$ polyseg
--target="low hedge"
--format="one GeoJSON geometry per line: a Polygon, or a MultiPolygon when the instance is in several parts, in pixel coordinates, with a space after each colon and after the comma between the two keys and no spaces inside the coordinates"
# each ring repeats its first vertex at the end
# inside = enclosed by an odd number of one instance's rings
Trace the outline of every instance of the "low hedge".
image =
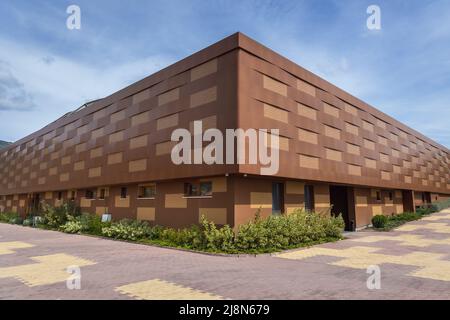
{"type": "MultiPolygon", "coordinates": [[[[159,226],[150,226],[148,223],[125,219],[117,222],[102,222],[100,217],[92,214],[83,214],[66,204],[60,207],[43,206],[43,211],[36,226],[41,228],[61,231],[67,233],[89,234],[124,240],[148,243],[211,252],[236,253],[256,253],[271,252],[341,239],[344,226],[344,222],[341,216],[333,217],[328,213],[321,214],[304,212],[299,210],[288,215],[270,216],[263,219],[258,212],[253,220],[240,226],[235,231],[228,225],[220,227],[203,217],[200,224],[182,229],[167,228],[159,226]]],[[[20,218],[17,214],[1,214],[0,221],[14,223],[20,218]]],[[[33,217],[25,219],[23,225],[33,225],[33,217]]]]}
{"type": "MultiPolygon", "coordinates": [[[[145,242],[151,242],[166,245],[204,251],[232,253],[258,253],[271,252],[319,243],[338,240],[342,238],[342,233],[345,224],[341,216],[337,217],[331,217],[325,214],[308,213],[303,211],[297,211],[288,215],[270,216],[262,220],[258,213],[253,220],[240,226],[235,232],[227,225],[220,227],[202,217],[200,225],[195,225],[189,228],[179,229],[156,227],[148,228],[146,238],[144,232],[140,233],[145,242]]],[[[129,233],[129,230],[123,230],[124,233],[129,233]]]]}
{"type": "Polygon", "coordinates": [[[391,216],[377,215],[372,218],[372,223],[373,227],[377,230],[385,231],[389,231],[399,226],[411,221],[415,221],[420,219],[424,216],[435,212],[435,209],[431,207],[423,207],[416,209],[416,212],[407,212],[391,216]]]}

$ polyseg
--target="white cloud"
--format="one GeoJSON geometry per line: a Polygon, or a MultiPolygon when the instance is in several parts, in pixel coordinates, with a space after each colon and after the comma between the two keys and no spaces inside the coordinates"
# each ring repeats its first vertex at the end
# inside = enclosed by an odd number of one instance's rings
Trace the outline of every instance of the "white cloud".
{"type": "Polygon", "coordinates": [[[4,119],[11,119],[0,126],[0,137],[6,140],[16,140],[39,129],[69,111],[73,110],[87,101],[107,96],[122,88],[155,72],[170,63],[172,59],[164,56],[152,56],[118,65],[112,64],[107,67],[98,67],[71,60],[60,56],[51,54],[40,48],[25,46],[6,40],[0,40],[0,61],[5,61],[9,66],[17,80],[22,84],[22,89],[33,98],[35,108],[24,112],[19,112],[20,108],[10,104],[11,111],[0,111],[0,116],[4,119]]]}

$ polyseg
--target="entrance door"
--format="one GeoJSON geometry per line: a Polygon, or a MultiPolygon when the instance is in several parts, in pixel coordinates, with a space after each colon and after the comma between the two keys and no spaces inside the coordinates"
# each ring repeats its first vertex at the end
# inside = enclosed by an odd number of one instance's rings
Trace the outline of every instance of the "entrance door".
{"type": "Polygon", "coordinates": [[[415,212],[414,193],[413,191],[409,190],[404,190],[402,191],[402,195],[403,211],[406,212],[415,212]]]}
{"type": "Polygon", "coordinates": [[[32,197],[30,209],[30,213],[35,214],[39,211],[40,198],[40,194],[38,192],[37,194],[33,194],[32,197]]]}
{"type": "Polygon", "coordinates": [[[331,213],[335,216],[341,214],[344,220],[345,224],[345,231],[355,231],[354,210],[354,205],[352,200],[351,202],[353,192],[351,188],[344,186],[335,186],[331,185],[330,188],[330,203],[332,206],[331,213]]]}
{"type": "Polygon", "coordinates": [[[277,215],[284,213],[284,183],[282,183],[274,182],[272,186],[272,214],[277,215]]]}
{"type": "Polygon", "coordinates": [[[426,205],[430,205],[431,203],[431,196],[430,192],[424,192],[423,195],[423,204],[426,205]]]}
{"type": "Polygon", "coordinates": [[[315,205],[314,196],[314,189],[313,185],[305,185],[304,190],[304,194],[305,210],[308,212],[313,212],[314,210],[315,205]]]}

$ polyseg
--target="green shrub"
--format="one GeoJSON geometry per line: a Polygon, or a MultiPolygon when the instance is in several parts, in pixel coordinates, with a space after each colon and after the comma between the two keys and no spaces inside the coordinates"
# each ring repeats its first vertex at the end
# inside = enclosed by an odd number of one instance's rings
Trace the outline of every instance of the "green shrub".
{"type": "Polygon", "coordinates": [[[420,212],[407,212],[395,215],[389,217],[389,221],[396,221],[405,222],[414,221],[422,218],[423,213],[422,215],[420,212]]]}
{"type": "Polygon", "coordinates": [[[64,225],[60,226],[61,231],[68,233],[86,233],[96,235],[102,235],[102,228],[110,226],[110,223],[104,223],[101,221],[101,217],[88,213],[84,213],[78,216],[72,216],[68,215],[67,221],[64,225]]]}
{"type": "Polygon", "coordinates": [[[22,218],[19,216],[12,218],[9,222],[10,224],[23,225],[23,218],[22,218]]]}
{"type": "Polygon", "coordinates": [[[66,205],[58,206],[60,207],[54,207],[49,205],[45,203],[42,203],[42,224],[44,224],[51,228],[57,228],[66,223],[68,219],[68,215],[66,205]]]}
{"type": "Polygon", "coordinates": [[[427,206],[422,206],[416,209],[416,213],[420,215],[427,215],[432,213],[432,208],[431,208],[427,206]]]}
{"type": "MultiPolygon", "coordinates": [[[[255,215],[255,219],[242,225],[236,231],[227,225],[219,227],[214,223],[201,216],[200,225],[194,225],[188,228],[180,229],[167,228],[159,226],[151,227],[145,222],[125,219],[114,223],[103,223],[100,216],[89,214],[79,214],[78,209],[68,204],[56,208],[43,204],[43,213],[37,226],[44,228],[57,229],[67,233],[88,233],[96,235],[101,235],[112,238],[135,241],[147,241],[151,243],[158,243],[166,245],[206,251],[235,253],[240,252],[269,252],[321,242],[340,239],[344,228],[344,222],[341,216],[333,217],[328,213],[313,213],[298,211],[288,215],[271,216],[261,219],[259,210],[255,215]]],[[[11,221],[19,218],[17,214],[0,214],[0,220],[11,221]]],[[[33,221],[31,217],[26,219],[25,225],[30,225],[33,221]]]]}
{"type": "Polygon", "coordinates": [[[100,216],[92,214],[87,214],[85,213],[78,217],[79,221],[80,220],[82,227],[82,231],[86,233],[97,235],[101,235],[102,233],[102,228],[107,227],[108,227],[112,224],[109,222],[102,222],[100,216]]]}
{"type": "Polygon", "coordinates": [[[40,204],[42,213],[42,218],[40,224],[53,229],[56,229],[63,225],[69,221],[69,216],[74,217],[78,217],[81,215],[80,208],[76,206],[74,202],[71,201],[63,204],[57,207],[54,207],[43,202],[40,204]]]}
{"type": "Polygon", "coordinates": [[[436,208],[436,211],[440,211],[446,209],[450,207],[450,199],[444,201],[440,201],[440,202],[434,204],[436,208]]]}
{"type": "Polygon", "coordinates": [[[23,226],[29,226],[27,227],[33,226],[33,219],[29,217],[28,217],[24,220],[23,221],[23,226]]]}
{"type": "Polygon", "coordinates": [[[69,216],[69,221],[67,221],[64,225],[60,226],[60,230],[66,233],[75,234],[75,233],[79,233],[82,231],[83,227],[83,226],[80,220],[69,216]]]}
{"type": "Polygon", "coordinates": [[[136,241],[148,237],[151,233],[149,225],[145,222],[136,221],[132,220],[125,219],[118,222],[114,223],[109,226],[102,228],[102,235],[108,237],[119,239],[136,241]]]}
{"type": "Polygon", "coordinates": [[[209,222],[203,215],[201,218],[201,226],[199,234],[200,238],[198,243],[193,244],[193,247],[199,246],[198,249],[204,249],[212,251],[232,251],[233,247],[234,233],[230,226],[226,225],[218,229],[214,222],[209,222]]]}
{"type": "Polygon", "coordinates": [[[10,223],[10,221],[15,219],[19,217],[18,213],[8,212],[2,212],[4,213],[0,213],[0,222],[10,223]]]}
{"type": "Polygon", "coordinates": [[[376,228],[380,229],[385,228],[386,225],[388,221],[388,217],[384,215],[375,215],[372,219],[372,224],[374,228],[376,228]]]}
{"type": "Polygon", "coordinates": [[[333,217],[326,213],[321,214],[317,213],[312,213],[298,210],[288,215],[272,216],[262,220],[257,214],[254,220],[239,227],[235,239],[235,246],[238,250],[251,251],[270,251],[284,249],[301,245],[305,245],[330,239],[337,239],[341,238],[345,224],[341,216],[337,217],[333,217]]]}

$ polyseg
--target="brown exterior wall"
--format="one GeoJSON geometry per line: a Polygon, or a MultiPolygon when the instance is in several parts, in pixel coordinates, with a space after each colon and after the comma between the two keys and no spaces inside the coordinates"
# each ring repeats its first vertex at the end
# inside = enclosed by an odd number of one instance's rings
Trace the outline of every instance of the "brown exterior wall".
{"type": "MultiPolygon", "coordinates": [[[[289,178],[332,182],[353,185],[365,185],[383,188],[416,190],[438,193],[450,193],[449,150],[443,147],[345,92],[246,37],[241,37],[239,57],[238,128],[277,128],[286,141],[287,150],[280,150],[280,169],[278,176],[289,178]]],[[[258,174],[260,167],[252,165],[241,165],[239,169],[240,173],[258,174]]]]}
{"type": "Polygon", "coordinates": [[[330,184],[350,186],[357,228],[368,225],[374,214],[395,214],[403,211],[403,192],[414,193],[414,205],[421,205],[424,191],[432,203],[450,198],[449,150],[243,35],[238,33],[122,90],[63,117],[0,151],[0,211],[16,211],[25,216],[36,194],[54,206],[68,200],[70,190],[77,190],[75,200],[84,211],[100,214],[110,211],[114,219],[133,218],[148,220],[155,224],[179,227],[197,223],[201,213],[220,224],[238,225],[252,219],[260,206],[262,216],[272,215],[272,182],[284,182],[284,213],[304,206],[304,184],[314,185],[315,210],[324,212],[330,208],[330,184]],[[260,165],[173,165],[170,159],[171,133],[176,128],[192,129],[193,120],[202,120],[206,128],[216,127],[222,131],[228,128],[279,129],[281,137],[280,156],[280,170],[276,176],[260,177],[260,165]],[[215,186],[211,197],[184,198],[184,182],[197,182],[202,179],[211,180],[215,186]],[[138,188],[141,183],[156,183],[157,193],[154,199],[137,199],[138,188]],[[85,189],[97,190],[103,187],[108,190],[106,199],[84,200],[85,189]],[[120,199],[121,187],[128,187],[128,198],[120,199]],[[58,192],[62,192],[62,201],[57,200],[58,192]],[[376,196],[376,191],[380,192],[380,201],[376,196]],[[389,201],[389,192],[394,194],[389,201]]]}

